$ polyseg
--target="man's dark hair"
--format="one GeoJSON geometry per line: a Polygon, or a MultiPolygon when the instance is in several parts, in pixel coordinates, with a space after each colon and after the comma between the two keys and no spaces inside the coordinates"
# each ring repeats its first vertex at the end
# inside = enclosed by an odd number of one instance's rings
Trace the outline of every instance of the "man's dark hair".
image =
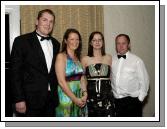
{"type": "Polygon", "coordinates": [[[41,16],[42,18],[43,13],[47,12],[47,13],[51,14],[54,18],[54,22],[55,20],[55,15],[53,11],[49,9],[46,9],[39,11],[37,18],[39,20],[41,16]]]}
{"type": "Polygon", "coordinates": [[[116,42],[118,38],[124,36],[127,40],[129,45],[130,41],[130,39],[128,35],[126,34],[120,34],[116,36],[115,41],[116,42]]]}
{"type": "MultiPolygon", "coordinates": [[[[115,39],[115,43],[117,43],[117,40],[118,38],[123,36],[124,37],[125,37],[128,42],[129,45],[130,43],[130,37],[126,34],[120,34],[118,35],[117,35],[115,39]]],[[[128,50],[131,51],[131,49],[132,48],[128,47],[128,50]]]]}

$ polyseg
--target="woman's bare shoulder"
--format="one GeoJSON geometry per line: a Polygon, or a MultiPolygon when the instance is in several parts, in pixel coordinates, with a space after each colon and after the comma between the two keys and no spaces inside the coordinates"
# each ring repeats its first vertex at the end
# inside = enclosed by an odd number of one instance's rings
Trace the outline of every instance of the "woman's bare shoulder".
{"type": "Polygon", "coordinates": [[[59,52],[56,58],[56,60],[62,60],[62,61],[66,59],[67,57],[67,55],[63,52],[60,53],[59,52]]]}
{"type": "Polygon", "coordinates": [[[66,57],[66,54],[63,52],[61,52],[57,54],[57,57],[62,57],[60,58],[66,57]]]}
{"type": "Polygon", "coordinates": [[[110,54],[106,54],[104,58],[106,60],[112,60],[112,56],[110,54]]]}
{"type": "Polygon", "coordinates": [[[107,59],[108,58],[112,58],[112,55],[110,54],[106,54],[107,59]]]}
{"type": "Polygon", "coordinates": [[[85,61],[84,62],[89,60],[90,57],[88,56],[83,56],[81,59],[81,61],[85,61]]]}
{"type": "Polygon", "coordinates": [[[110,54],[106,54],[104,60],[105,63],[109,65],[111,65],[112,61],[112,56],[110,54]]]}
{"type": "Polygon", "coordinates": [[[82,62],[83,66],[87,66],[87,64],[89,61],[90,57],[88,56],[83,56],[81,59],[81,64],[82,62]]]}

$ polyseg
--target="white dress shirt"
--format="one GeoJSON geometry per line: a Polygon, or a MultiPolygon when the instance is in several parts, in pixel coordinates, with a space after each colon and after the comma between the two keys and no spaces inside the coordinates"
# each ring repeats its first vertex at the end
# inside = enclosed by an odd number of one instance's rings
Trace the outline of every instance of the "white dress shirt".
{"type": "MultiPolygon", "coordinates": [[[[37,35],[38,38],[43,51],[45,58],[46,63],[47,65],[48,73],[49,73],[51,68],[53,55],[53,46],[51,40],[46,40],[40,41],[41,37],[37,35]]],[[[48,89],[50,92],[50,86],[48,83],[48,89]]]]}
{"type": "Polygon", "coordinates": [[[117,55],[113,56],[112,65],[112,70],[111,74],[112,78],[111,82],[114,96],[116,98],[123,98],[128,96],[135,97],[139,97],[137,98],[142,102],[147,94],[149,87],[149,77],[144,64],[142,60],[140,58],[133,54],[128,51],[126,54],[126,59],[122,58],[118,59],[117,55]]]}

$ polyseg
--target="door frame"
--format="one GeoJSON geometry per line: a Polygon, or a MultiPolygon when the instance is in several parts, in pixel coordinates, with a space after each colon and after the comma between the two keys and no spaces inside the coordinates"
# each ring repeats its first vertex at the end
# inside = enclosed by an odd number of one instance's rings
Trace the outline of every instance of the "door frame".
{"type": "Polygon", "coordinates": [[[15,38],[16,37],[20,35],[20,6],[18,5],[6,5],[5,8],[5,14],[9,14],[9,25],[10,23],[9,27],[10,43],[10,53],[12,48],[13,42],[15,38]]]}

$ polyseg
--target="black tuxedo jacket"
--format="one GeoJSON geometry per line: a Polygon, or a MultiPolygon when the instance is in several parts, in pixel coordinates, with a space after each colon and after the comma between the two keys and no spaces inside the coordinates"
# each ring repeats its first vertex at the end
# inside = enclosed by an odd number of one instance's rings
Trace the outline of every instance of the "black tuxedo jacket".
{"type": "Polygon", "coordinates": [[[37,109],[43,106],[44,105],[47,98],[48,90],[48,82],[50,85],[52,96],[55,102],[55,107],[58,103],[57,88],[57,84],[58,84],[55,72],[55,66],[54,68],[56,56],[58,54],[60,46],[60,43],[54,38],[50,39],[52,40],[53,48],[53,57],[51,69],[49,74],[47,67],[44,54],[42,48],[36,34],[35,30],[34,32],[23,35],[20,36],[15,38],[12,49],[11,56],[11,82],[14,100],[14,102],[26,101],[27,106],[34,109],[34,108],[37,109]]]}

